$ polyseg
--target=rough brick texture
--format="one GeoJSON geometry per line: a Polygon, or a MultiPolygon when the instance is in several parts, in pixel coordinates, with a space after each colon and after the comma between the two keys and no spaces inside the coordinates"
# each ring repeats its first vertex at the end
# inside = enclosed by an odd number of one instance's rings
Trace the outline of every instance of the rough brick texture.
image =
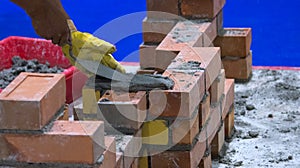
{"type": "Polygon", "coordinates": [[[13,80],[8,87],[6,87],[0,95],[0,129],[7,129],[30,130],[38,130],[44,127],[65,104],[65,94],[66,88],[65,83],[65,79],[64,75],[60,74],[47,74],[25,73],[21,73],[18,77],[13,80]]]}
{"type": "Polygon", "coordinates": [[[217,30],[218,34],[221,34],[222,32],[224,23],[223,18],[223,8],[217,15],[216,17],[217,21],[217,30]]]}
{"type": "Polygon", "coordinates": [[[209,154],[209,155],[202,158],[200,163],[198,167],[201,168],[212,168],[212,163],[211,154],[209,154]]]}
{"type": "Polygon", "coordinates": [[[225,70],[226,78],[231,78],[243,80],[248,80],[251,75],[252,71],[252,52],[250,52],[250,53],[246,58],[230,57],[226,57],[222,58],[222,62],[225,70]]]}
{"type": "Polygon", "coordinates": [[[123,132],[134,132],[139,129],[146,118],[146,93],[144,92],[131,93],[112,91],[107,91],[100,99],[98,105],[100,110],[99,119],[105,122],[105,128],[109,128],[111,126],[123,132]]]}
{"type": "Polygon", "coordinates": [[[226,56],[245,57],[249,55],[252,39],[252,32],[251,28],[224,28],[214,41],[214,45],[221,48],[221,56],[226,56]]]}
{"type": "Polygon", "coordinates": [[[200,135],[204,137],[198,137],[199,141],[198,140],[196,144],[191,151],[166,151],[158,154],[151,157],[151,166],[154,167],[181,167],[196,168],[200,162],[200,161],[203,156],[206,149],[206,143],[205,138],[206,140],[205,133],[200,135]]]}
{"type": "MultiPolygon", "coordinates": [[[[205,86],[207,91],[219,74],[221,69],[220,49],[219,47],[187,47],[183,50],[182,50],[177,59],[184,60],[187,62],[190,61],[200,62],[200,67],[201,69],[205,69],[205,82],[206,80],[205,86]]],[[[177,66],[175,61],[179,62],[181,61],[175,59],[172,63],[171,65],[177,66]]]]}
{"type": "Polygon", "coordinates": [[[218,131],[212,142],[211,147],[211,153],[213,158],[218,158],[220,152],[224,144],[225,140],[225,129],[224,124],[223,124],[218,131]]]}
{"type": "Polygon", "coordinates": [[[220,102],[220,100],[224,92],[225,84],[225,70],[223,69],[221,69],[220,73],[213,83],[212,84],[209,90],[210,92],[211,104],[215,104],[219,102],[220,102]]]}
{"type": "Polygon", "coordinates": [[[202,100],[199,106],[199,126],[202,128],[207,121],[210,116],[210,95],[208,92],[202,100]]]}
{"type": "Polygon", "coordinates": [[[225,82],[224,94],[224,98],[222,102],[222,108],[223,106],[222,119],[224,120],[229,112],[230,112],[230,108],[233,106],[234,102],[234,79],[226,79],[225,82]]]}
{"type": "Polygon", "coordinates": [[[116,167],[119,168],[130,168],[130,167],[138,156],[139,156],[140,150],[142,147],[142,142],[141,138],[142,134],[140,133],[143,131],[138,131],[134,136],[126,135],[109,135],[116,137],[117,141],[116,140],[117,150],[117,163],[116,167]]]}
{"type": "Polygon", "coordinates": [[[161,19],[172,18],[177,18],[179,13],[179,11],[178,0],[147,0],[147,17],[150,18],[157,18],[161,19]]]}
{"type": "Polygon", "coordinates": [[[232,109],[227,116],[225,120],[225,138],[227,139],[231,138],[234,130],[234,109],[232,106],[232,109]]]}
{"type": "Polygon", "coordinates": [[[4,133],[0,135],[5,138],[6,144],[9,155],[1,158],[1,159],[6,160],[13,158],[17,161],[23,162],[42,163],[80,163],[91,164],[95,163],[104,151],[104,126],[103,122],[97,121],[98,122],[86,121],[75,122],[61,121],[56,121],[50,131],[44,133],[38,134],[20,134],[4,133]]]}
{"type": "Polygon", "coordinates": [[[113,137],[105,136],[105,145],[106,149],[103,153],[103,158],[104,158],[99,168],[112,168],[116,166],[116,145],[115,138],[113,137]]]}
{"type": "Polygon", "coordinates": [[[156,49],[156,53],[155,57],[157,69],[165,70],[171,62],[177,55],[183,49],[188,46],[193,47],[197,47],[210,46],[217,34],[216,25],[216,18],[212,22],[194,21],[195,22],[189,21],[178,22],[172,30],[160,44],[156,49]]]}
{"type": "Polygon", "coordinates": [[[140,55],[139,53],[140,63],[140,67],[144,69],[149,68],[155,68],[156,66],[155,56],[156,50],[155,50],[157,46],[155,45],[148,45],[143,43],[143,44],[140,45],[140,51],[139,49],[140,55]]]}
{"type": "Polygon", "coordinates": [[[213,18],[218,14],[225,4],[225,0],[181,0],[181,13],[184,17],[193,18],[213,18]]]}
{"type": "Polygon", "coordinates": [[[194,117],[186,119],[179,119],[177,118],[172,124],[170,128],[170,130],[172,137],[172,143],[173,145],[180,144],[191,144],[193,143],[196,136],[199,132],[199,116],[198,109],[196,109],[196,113],[194,116],[194,117]]]}
{"type": "Polygon", "coordinates": [[[145,18],[143,21],[142,27],[143,35],[143,39],[144,43],[152,43],[157,44],[161,42],[172,29],[175,25],[176,24],[176,20],[163,20],[157,19],[145,18]]]}
{"type": "Polygon", "coordinates": [[[175,85],[173,90],[161,91],[151,91],[149,96],[150,106],[149,110],[150,114],[157,116],[174,116],[190,116],[194,110],[199,104],[203,97],[206,89],[208,90],[209,87],[219,74],[221,66],[220,53],[220,49],[212,47],[186,47],[180,52],[176,58],[164,73],[163,75],[169,77],[175,81],[175,85]],[[203,72],[205,72],[205,79],[203,76],[203,72]]]}
{"type": "Polygon", "coordinates": [[[149,111],[151,115],[155,116],[176,117],[176,116],[181,117],[190,117],[196,108],[199,104],[204,94],[204,85],[203,87],[204,79],[204,72],[196,72],[193,74],[183,73],[170,70],[171,71],[167,70],[163,75],[168,76],[175,81],[175,85],[173,90],[154,90],[150,92],[149,97],[150,106],[149,111]]]}
{"type": "Polygon", "coordinates": [[[205,128],[207,132],[207,136],[208,144],[211,144],[220,127],[221,121],[221,117],[220,106],[211,106],[210,113],[210,117],[207,123],[206,124],[205,128]]]}

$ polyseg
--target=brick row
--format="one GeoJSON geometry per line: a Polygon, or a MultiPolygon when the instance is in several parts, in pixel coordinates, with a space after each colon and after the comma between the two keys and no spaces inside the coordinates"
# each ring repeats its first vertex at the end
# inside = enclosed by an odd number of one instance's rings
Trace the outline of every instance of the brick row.
{"type": "Polygon", "coordinates": [[[140,156],[140,151],[142,147],[142,142],[141,135],[142,137],[142,132],[141,130],[136,133],[137,134],[131,135],[124,135],[119,133],[115,134],[110,134],[109,136],[115,137],[116,141],[116,168],[129,168],[133,166],[134,166],[135,163],[137,158],[140,156]]]}
{"type": "Polygon", "coordinates": [[[209,91],[210,93],[210,98],[211,104],[215,104],[219,102],[220,102],[220,100],[224,92],[225,86],[224,88],[225,84],[225,70],[223,69],[222,68],[218,76],[215,80],[210,87],[209,91]]]}
{"type": "Polygon", "coordinates": [[[46,74],[26,73],[22,73],[12,81],[9,86],[4,89],[0,95],[0,129],[6,129],[29,130],[40,130],[48,124],[59,111],[60,109],[64,107],[66,97],[64,95],[66,90],[65,79],[64,75],[60,74],[46,74]]]}
{"type": "Polygon", "coordinates": [[[248,56],[244,58],[232,57],[224,57],[223,56],[222,61],[225,71],[226,77],[229,78],[233,78],[239,80],[246,81],[250,79],[252,72],[252,52],[250,52],[248,56]]]}
{"type": "Polygon", "coordinates": [[[234,108],[232,107],[227,116],[225,119],[225,137],[226,139],[230,139],[232,136],[234,129],[234,108]]]}
{"type": "Polygon", "coordinates": [[[100,121],[105,121],[106,132],[110,132],[110,129],[115,129],[124,133],[133,133],[140,129],[142,125],[146,118],[146,107],[147,103],[146,98],[146,92],[129,93],[125,92],[110,91],[106,91],[103,96],[99,99],[98,106],[100,111],[98,115],[100,121]]]}
{"type": "Polygon", "coordinates": [[[223,57],[227,56],[238,57],[245,57],[249,55],[252,39],[252,29],[250,28],[224,28],[218,35],[214,41],[214,45],[221,48],[221,56],[223,57]]]}
{"type": "Polygon", "coordinates": [[[222,109],[223,107],[222,112],[223,110],[222,119],[224,120],[230,111],[232,107],[234,104],[234,79],[227,79],[225,80],[224,95],[224,99],[222,101],[222,109]]]}
{"type": "Polygon", "coordinates": [[[181,51],[187,46],[194,47],[199,47],[210,46],[217,35],[217,29],[216,18],[212,22],[198,21],[188,21],[178,22],[172,30],[168,34],[165,38],[159,45],[156,49],[156,54],[154,55],[154,59],[156,63],[156,68],[161,70],[165,70],[171,62],[177,55],[181,51]]]}
{"type": "Polygon", "coordinates": [[[170,18],[178,16],[182,16],[182,17],[195,19],[196,18],[214,18],[222,9],[225,4],[225,0],[200,0],[202,1],[194,0],[180,0],[182,1],[174,0],[147,0],[147,11],[148,11],[147,15],[148,17],[157,18],[170,18]],[[158,12],[162,12],[163,13],[158,13],[158,12]]]}
{"type": "Polygon", "coordinates": [[[95,164],[104,151],[104,126],[103,122],[97,121],[98,122],[86,121],[75,122],[61,121],[55,121],[51,129],[47,132],[39,134],[21,133],[2,133],[0,134],[2,146],[1,152],[1,160],[9,160],[13,158],[16,162],[46,163],[76,163],[95,164]]]}
{"type": "MultiPolygon", "coordinates": [[[[81,105],[77,105],[75,109],[77,117],[81,120],[97,120],[104,121],[105,125],[105,132],[116,132],[120,131],[126,134],[132,134],[138,131],[145,120],[147,111],[146,110],[147,101],[146,100],[146,93],[144,92],[131,93],[112,91],[106,91],[98,100],[94,98],[95,92],[99,92],[91,88],[90,89],[90,93],[91,93],[94,105],[92,105],[90,101],[85,104],[90,104],[91,106],[95,106],[95,113],[84,113],[84,109],[85,107],[81,105]]],[[[83,103],[90,100],[91,98],[83,99],[83,103]]],[[[83,96],[87,95],[88,98],[88,94],[83,94],[83,96]]]]}
{"type": "Polygon", "coordinates": [[[143,21],[142,26],[143,35],[143,39],[144,43],[150,44],[148,43],[155,44],[159,44],[166,36],[172,29],[175,25],[177,21],[178,20],[171,19],[173,20],[169,20],[163,19],[165,20],[149,18],[146,17],[143,21]]]}

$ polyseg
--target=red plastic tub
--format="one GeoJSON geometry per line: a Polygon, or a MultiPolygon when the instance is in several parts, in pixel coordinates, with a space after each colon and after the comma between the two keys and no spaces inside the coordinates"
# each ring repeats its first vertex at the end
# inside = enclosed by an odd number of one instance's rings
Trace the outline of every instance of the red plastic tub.
{"type": "Polygon", "coordinates": [[[41,39],[12,36],[7,38],[0,41],[0,71],[4,69],[9,68],[12,66],[11,58],[17,55],[26,60],[35,59],[42,63],[49,62],[51,67],[56,65],[60,67],[65,68],[64,72],[66,79],[66,102],[70,104],[74,100],[80,97],[82,93],[82,88],[86,81],[87,77],[77,69],[69,63],[68,59],[64,56],[60,47],[51,43],[52,42],[47,40],[41,39]]]}

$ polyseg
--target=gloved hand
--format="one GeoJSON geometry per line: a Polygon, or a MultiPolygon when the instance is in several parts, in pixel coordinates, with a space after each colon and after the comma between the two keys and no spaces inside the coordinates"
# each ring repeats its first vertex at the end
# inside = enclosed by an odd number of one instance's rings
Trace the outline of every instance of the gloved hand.
{"type": "Polygon", "coordinates": [[[61,0],[29,0],[31,1],[25,0],[10,0],[23,8],[30,17],[34,28],[36,33],[40,36],[46,39],[51,40],[55,44],[62,46],[65,44],[71,44],[71,33],[67,23],[67,19],[70,19],[68,15],[65,11],[60,1],[61,0]]]}
{"type": "MultiPolygon", "coordinates": [[[[72,21],[73,20],[68,20],[68,24],[71,31],[72,43],[72,52],[74,57],[82,59],[89,60],[96,62],[98,62],[106,66],[116,70],[120,72],[125,73],[125,69],[121,66],[119,62],[117,62],[111,54],[116,51],[116,50],[115,46],[90,34],[89,33],[85,33],[78,31],[77,30],[72,21]]],[[[68,58],[72,65],[74,65],[80,70],[84,72],[88,75],[90,75],[85,69],[85,68],[78,65],[74,59],[70,54],[70,45],[64,45],[62,48],[64,55],[68,58]]]]}

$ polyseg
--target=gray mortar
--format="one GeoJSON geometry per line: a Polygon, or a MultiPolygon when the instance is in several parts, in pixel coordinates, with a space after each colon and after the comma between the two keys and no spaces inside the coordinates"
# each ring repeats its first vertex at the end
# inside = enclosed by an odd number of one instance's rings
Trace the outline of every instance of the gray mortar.
{"type": "Polygon", "coordinates": [[[254,70],[252,79],[248,83],[235,85],[235,124],[236,132],[228,145],[228,149],[225,156],[219,161],[214,161],[213,167],[227,168],[234,167],[270,167],[289,168],[300,167],[300,142],[299,144],[300,135],[300,71],[275,70],[254,70]],[[249,105],[253,105],[255,109],[249,107],[249,105]]]}
{"type": "Polygon", "coordinates": [[[246,35],[246,30],[227,30],[223,29],[221,32],[221,35],[226,36],[241,36],[246,35]]]}
{"type": "Polygon", "coordinates": [[[109,79],[98,77],[95,79],[90,78],[86,84],[87,86],[92,87],[99,90],[110,90],[112,89],[118,91],[127,91],[131,92],[144,91],[150,91],[154,89],[168,90],[172,89],[174,85],[174,81],[169,78],[170,77],[165,77],[161,75],[154,75],[146,74],[142,75],[136,74],[137,75],[130,74],[126,75],[131,76],[131,80],[130,83],[123,82],[119,81],[112,81],[109,79]]]}
{"type": "Polygon", "coordinates": [[[38,63],[40,62],[36,59],[29,60],[25,60],[19,57],[19,56],[15,56],[11,58],[12,63],[12,67],[7,69],[0,71],[0,88],[3,89],[8,86],[10,82],[16,78],[21,72],[28,72],[47,73],[61,73],[65,70],[61,68],[56,66],[52,67],[49,66],[51,65],[47,62],[44,64],[38,63]]]}
{"type": "Polygon", "coordinates": [[[133,136],[129,135],[124,135],[120,133],[121,134],[111,134],[107,136],[111,136],[115,138],[116,144],[116,151],[118,154],[118,152],[122,153],[126,150],[125,149],[129,143],[133,138],[133,136]]]}

